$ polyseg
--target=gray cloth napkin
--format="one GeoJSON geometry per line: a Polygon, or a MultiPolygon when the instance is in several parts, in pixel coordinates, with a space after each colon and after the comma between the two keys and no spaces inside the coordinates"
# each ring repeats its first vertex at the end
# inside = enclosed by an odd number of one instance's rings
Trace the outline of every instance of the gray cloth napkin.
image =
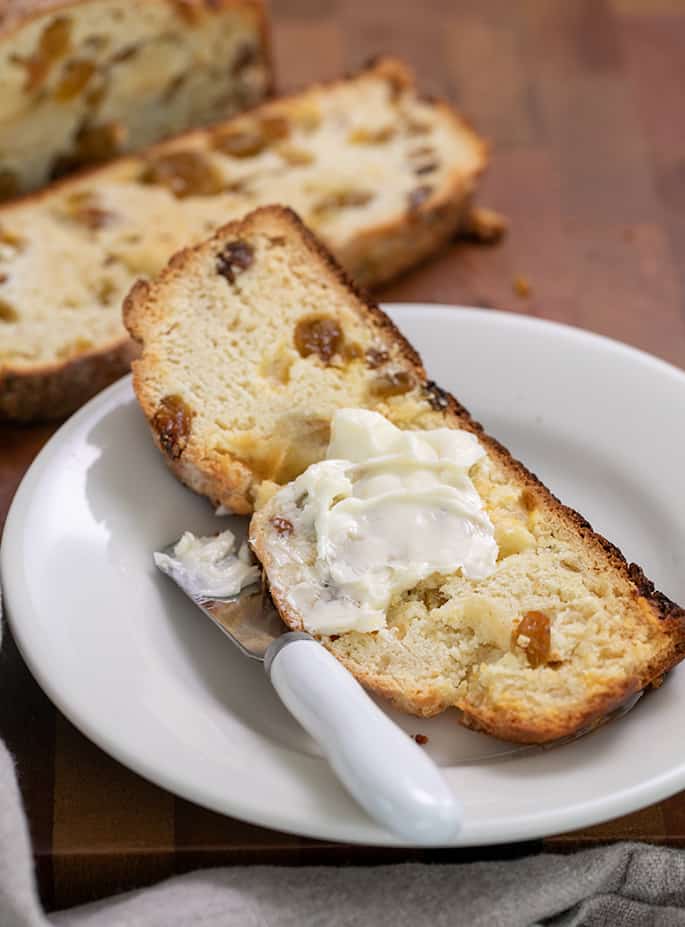
{"type": "Polygon", "coordinates": [[[526,927],[543,924],[571,927],[610,925],[625,927],[685,927],[685,853],[639,844],[621,844],[571,855],[539,855],[512,861],[449,865],[406,864],[375,867],[245,867],[205,870],[167,880],[156,886],[47,916],[41,911],[35,888],[30,843],[11,757],[0,743],[0,927],[311,927],[456,927],[526,927]]]}
{"type": "MultiPolygon", "coordinates": [[[[449,865],[406,864],[374,867],[274,867],[260,866],[205,870],[170,879],[155,886],[46,916],[37,897],[28,829],[11,757],[0,740],[0,927],[449,927],[534,927],[541,924],[569,927],[685,927],[685,852],[637,844],[620,844],[570,855],[539,855],[512,861],[449,865]]],[[[2,601],[0,592],[0,643],[2,638],[2,601]]]]}

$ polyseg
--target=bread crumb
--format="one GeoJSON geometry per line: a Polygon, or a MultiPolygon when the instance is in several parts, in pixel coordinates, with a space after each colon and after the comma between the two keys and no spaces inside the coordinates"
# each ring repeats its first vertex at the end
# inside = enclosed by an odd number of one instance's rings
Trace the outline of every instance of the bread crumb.
{"type": "Polygon", "coordinates": [[[483,207],[475,207],[468,213],[461,230],[461,236],[482,244],[494,244],[500,241],[508,230],[509,220],[503,215],[491,209],[483,207]]]}
{"type": "Polygon", "coordinates": [[[514,292],[521,298],[527,298],[531,296],[532,292],[531,284],[525,276],[519,274],[514,278],[513,285],[514,292]]]}

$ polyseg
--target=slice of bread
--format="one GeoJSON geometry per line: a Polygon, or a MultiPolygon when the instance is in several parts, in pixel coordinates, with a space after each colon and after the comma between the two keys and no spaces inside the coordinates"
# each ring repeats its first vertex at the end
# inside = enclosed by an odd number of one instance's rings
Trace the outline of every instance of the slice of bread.
{"type": "Polygon", "coordinates": [[[652,684],[685,655],[685,613],[661,594],[577,513],[566,507],[477,423],[455,399],[427,380],[419,357],[384,314],[364,300],[292,212],[267,207],[223,228],[205,244],[177,254],[155,284],[138,283],[125,303],[126,324],[144,350],[134,365],[134,388],[157,442],[175,473],[190,487],[243,514],[258,506],[251,525],[251,543],[265,570],[276,606],[289,627],[302,628],[303,616],[293,609],[287,593],[314,555],[313,538],[298,531],[297,506],[289,487],[275,491],[325,454],[333,411],[343,407],[375,409],[402,429],[461,428],[476,434],[487,455],[469,472],[494,526],[499,555],[495,572],[483,580],[469,580],[459,573],[433,576],[390,602],[386,629],[375,634],[351,632],[322,641],[366,686],[386,696],[408,712],[428,717],[456,705],[467,725],[513,741],[542,742],[569,735],[597,722],[635,693],[652,684]]]}
{"type": "Polygon", "coordinates": [[[0,209],[0,417],[24,419],[65,414],[102,386],[101,377],[90,383],[80,371],[93,368],[93,357],[109,358],[101,367],[110,374],[123,373],[126,334],[121,323],[120,302],[137,276],[156,274],[177,249],[204,238],[219,225],[258,206],[278,201],[293,206],[315,229],[358,282],[375,286],[423,259],[453,236],[468,211],[471,194],[485,161],[484,142],[444,103],[427,102],[418,97],[411,75],[400,62],[386,58],[353,77],[269,103],[227,123],[190,134],[53,187],[43,193],[0,209]]]}
{"type": "Polygon", "coordinates": [[[147,146],[173,134],[218,120],[260,102],[272,85],[266,13],[260,0],[72,0],[5,0],[0,8],[0,200],[32,190],[69,171],[147,146]]]}

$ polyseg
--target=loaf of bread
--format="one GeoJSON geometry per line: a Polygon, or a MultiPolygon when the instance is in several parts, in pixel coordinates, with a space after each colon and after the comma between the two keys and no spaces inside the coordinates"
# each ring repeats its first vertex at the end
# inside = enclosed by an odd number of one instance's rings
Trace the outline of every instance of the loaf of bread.
{"type": "Polygon", "coordinates": [[[267,207],[221,229],[206,244],[178,253],[154,284],[138,283],[125,303],[126,324],[143,349],[134,366],[134,388],[155,440],[175,473],[190,487],[238,513],[258,508],[251,521],[251,544],[263,565],[276,606],[291,629],[307,623],[288,595],[316,557],[315,538],[298,520],[303,501],[288,483],[326,454],[332,415],[340,408],[373,409],[402,429],[463,429],[475,436],[486,454],[468,472],[492,524],[498,551],[494,570],[484,578],[433,574],[391,601],[386,613],[387,627],[372,634],[355,631],[322,637],[323,642],[364,684],[412,714],[431,716],[453,706],[461,710],[464,724],[515,742],[544,742],[585,730],[660,677],[685,655],[685,612],[653,588],[638,566],[626,563],[619,550],[592,530],[586,520],[563,504],[479,425],[453,397],[428,381],[417,353],[377,307],[366,302],[292,212],[267,207]]]}
{"type": "Polygon", "coordinates": [[[148,146],[170,135],[229,116],[261,101],[272,85],[266,15],[260,0],[8,0],[0,7],[0,200],[37,188],[68,171],[148,146]]]}
{"type": "Polygon", "coordinates": [[[276,202],[291,205],[314,228],[358,282],[376,286],[426,257],[454,234],[469,211],[470,197],[485,161],[484,144],[447,104],[422,101],[409,74],[401,63],[386,58],[354,77],[267,104],[212,129],[190,133],[134,157],[129,157],[0,209],[0,417],[23,419],[66,414],[125,369],[130,348],[121,320],[121,301],[137,276],[157,274],[174,251],[202,238],[229,219],[241,216],[256,206],[276,202]]]}

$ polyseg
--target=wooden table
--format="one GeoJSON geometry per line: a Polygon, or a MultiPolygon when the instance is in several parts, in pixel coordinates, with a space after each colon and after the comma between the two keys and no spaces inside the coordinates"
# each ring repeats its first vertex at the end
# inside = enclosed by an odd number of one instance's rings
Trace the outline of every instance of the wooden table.
{"type": "MultiPolygon", "coordinates": [[[[572,323],[629,342],[681,366],[685,365],[685,121],[682,114],[682,89],[685,84],[685,4],[679,0],[437,0],[423,4],[385,0],[273,0],[276,57],[282,89],[337,75],[385,49],[402,55],[417,68],[423,87],[455,100],[492,142],[492,162],[480,199],[511,217],[511,234],[495,248],[460,245],[378,294],[382,299],[437,301],[494,307],[572,323]],[[516,294],[513,283],[520,274],[531,283],[528,298],[516,294]]],[[[0,732],[15,754],[35,846],[41,890],[46,904],[60,907],[158,879],[193,867],[241,862],[361,862],[419,858],[461,859],[531,852],[531,845],[425,854],[342,847],[281,835],[206,812],[146,782],[103,754],[57,713],[29,675],[10,638],[0,656],[0,732]]],[[[544,848],[557,850],[628,838],[685,846],[685,793],[640,812],[602,826],[544,841],[544,848]]],[[[4,516],[20,477],[55,426],[0,429],[0,519],[4,516]]]]}

